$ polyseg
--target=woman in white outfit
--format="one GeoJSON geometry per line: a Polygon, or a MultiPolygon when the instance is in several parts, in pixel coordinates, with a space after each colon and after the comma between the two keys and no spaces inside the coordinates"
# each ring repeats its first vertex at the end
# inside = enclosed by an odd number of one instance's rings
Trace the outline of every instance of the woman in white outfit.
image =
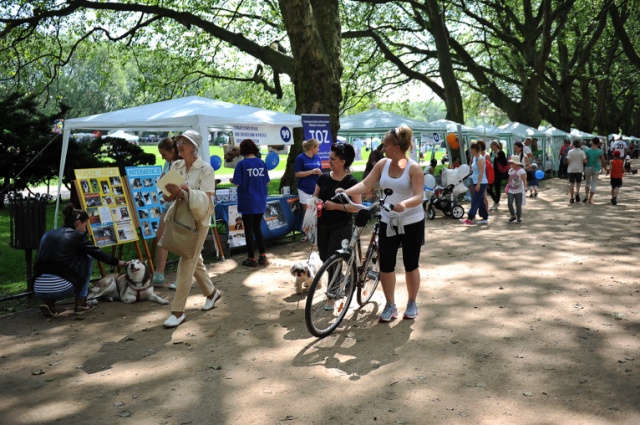
{"type": "Polygon", "coordinates": [[[389,322],[398,315],[395,300],[395,288],[396,280],[395,269],[397,252],[401,244],[408,295],[408,303],[403,318],[414,319],[418,313],[416,300],[420,285],[419,259],[421,247],[424,243],[424,211],[422,207],[424,184],[424,175],[419,164],[408,157],[412,144],[412,129],[403,125],[388,132],[384,137],[383,144],[386,158],[378,161],[371,172],[363,181],[344,191],[349,196],[361,194],[370,190],[379,181],[382,190],[391,189],[394,193],[386,198],[385,203],[395,205],[392,212],[382,211],[379,243],[380,278],[386,300],[385,308],[379,318],[380,322],[389,322]]]}

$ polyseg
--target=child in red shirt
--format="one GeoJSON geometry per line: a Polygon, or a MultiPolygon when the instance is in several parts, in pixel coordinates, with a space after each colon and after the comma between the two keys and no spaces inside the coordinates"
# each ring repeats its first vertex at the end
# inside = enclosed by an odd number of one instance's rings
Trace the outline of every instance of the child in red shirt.
{"type": "Polygon", "coordinates": [[[617,205],[617,197],[619,193],[620,188],[622,185],[622,180],[624,172],[624,161],[620,157],[620,151],[614,151],[610,169],[611,195],[612,196],[611,203],[613,205],[617,205]]]}

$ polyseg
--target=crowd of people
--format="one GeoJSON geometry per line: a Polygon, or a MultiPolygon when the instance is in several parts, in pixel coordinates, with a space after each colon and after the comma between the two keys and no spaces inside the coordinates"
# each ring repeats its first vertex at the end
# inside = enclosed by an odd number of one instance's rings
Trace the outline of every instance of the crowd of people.
{"type": "MultiPolygon", "coordinates": [[[[386,304],[379,318],[380,322],[388,322],[399,316],[395,298],[397,252],[401,249],[408,299],[403,319],[415,319],[418,314],[417,300],[420,286],[419,260],[421,247],[425,241],[425,215],[423,200],[425,175],[435,173],[436,165],[433,161],[424,169],[410,157],[413,135],[410,127],[401,126],[387,132],[379,148],[371,152],[362,181],[358,181],[350,171],[356,155],[351,144],[337,143],[330,147],[328,172],[323,172],[318,154],[319,142],[313,138],[303,142],[303,151],[295,160],[295,173],[301,205],[317,207],[317,248],[321,260],[325,262],[341,245],[341,241],[350,237],[355,206],[334,200],[336,193],[343,192],[356,204],[362,203],[362,196],[375,188],[392,190],[385,202],[393,205],[393,211],[382,210],[379,237],[380,278],[386,304]]],[[[163,324],[169,328],[178,326],[185,321],[185,305],[194,278],[205,298],[202,310],[211,310],[222,294],[213,284],[200,253],[209,229],[213,209],[212,198],[216,185],[213,168],[198,156],[203,138],[195,131],[189,130],[178,136],[161,140],[157,147],[165,162],[164,173],[173,168],[186,180],[183,185],[168,184],[162,198],[162,218],[156,239],[162,240],[165,228],[165,216],[170,212],[195,215],[192,211],[198,211],[197,230],[192,241],[196,255],[192,258],[180,257],[175,282],[169,286],[176,290],[169,316],[163,324]]],[[[63,227],[47,232],[42,238],[35,265],[34,293],[44,301],[40,308],[47,317],[57,315],[56,302],[74,294],[76,301],[74,311],[80,315],[94,307],[86,302],[93,258],[111,265],[123,267],[126,263],[104,252],[93,244],[86,235],[89,218],[86,212],[69,205],[63,212],[65,219],[63,227]]],[[[510,223],[522,224],[522,209],[527,197],[537,198],[538,190],[530,138],[513,144],[513,154],[507,159],[500,141],[491,141],[489,155],[485,141],[479,140],[469,145],[471,204],[466,218],[461,220],[465,225],[488,224],[491,212],[497,209],[504,193],[507,197],[510,223]],[[488,196],[494,204],[489,208],[488,196]]],[[[268,170],[255,143],[248,139],[240,143],[241,160],[237,163],[231,181],[238,190],[238,211],[241,215],[247,246],[247,257],[241,264],[248,267],[268,266],[264,236],[260,229],[266,208],[267,188],[270,181],[268,170]]],[[[628,148],[614,145],[609,168],[599,139],[594,138],[587,150],[580,141],[565,143],[559,155],[562,177],[568,177],[570,203],[581,202],[580,187],[584,176],[585,190],[584,203],[592,203],[602,169],[611,175],[611,204],[616,205],[624,173],[630,168],[623,159],[629,155],[628,148]]],[[[154,285],[164,285],[167,250],[158,246],[154,285]]]]}

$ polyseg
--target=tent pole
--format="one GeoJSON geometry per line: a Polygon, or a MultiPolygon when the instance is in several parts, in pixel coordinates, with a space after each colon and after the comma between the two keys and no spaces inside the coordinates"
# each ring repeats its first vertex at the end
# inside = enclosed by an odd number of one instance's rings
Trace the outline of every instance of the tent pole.
{"type": "Polygon", "coordinates": [[[59,210],[61,195],[61,189],[63,178],[69,141],[70,134],[70,130],[65,126],[63,131],[63,135],[62,144],[63,142],[61,157],[60,162],[60,166],[58,179],[58,183],[54,221],[54,228],[57,228],[57,222],[59,214],[59,210]]]}

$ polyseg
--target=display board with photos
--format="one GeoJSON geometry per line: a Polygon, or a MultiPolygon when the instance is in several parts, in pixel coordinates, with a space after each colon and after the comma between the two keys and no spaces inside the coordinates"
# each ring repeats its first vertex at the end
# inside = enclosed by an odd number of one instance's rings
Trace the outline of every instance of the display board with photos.
{"type": "Polygon", "coordinates": [[[117,167],[111,168],[79,169],[74,170],[80,195],[79,197],[83,208],[89,214],[90,231],[97,246],[104,247],[138,240],[132,208],[126,194],[126,189],[117,167]]]}
{"type": "Polygon", "coordinates": [[[141,233],[144,239],[150,239],[155,238],[159,226],[162,211],[161,202],[161,194],[158,190],[156,184],[162,174],[162,166],[136,166],[134,167],[125,167],[125,170],[135,210],[139,220],[141,233]]]}
{"type": "Polygon", "coordinates": [[[238,212],[238,208],[236,204],[228,206],[228,243],[230,247],[238,247],[246,245],[246,241],[244,228],[244,224],[242,220],[242,215],[238,212]]]}

